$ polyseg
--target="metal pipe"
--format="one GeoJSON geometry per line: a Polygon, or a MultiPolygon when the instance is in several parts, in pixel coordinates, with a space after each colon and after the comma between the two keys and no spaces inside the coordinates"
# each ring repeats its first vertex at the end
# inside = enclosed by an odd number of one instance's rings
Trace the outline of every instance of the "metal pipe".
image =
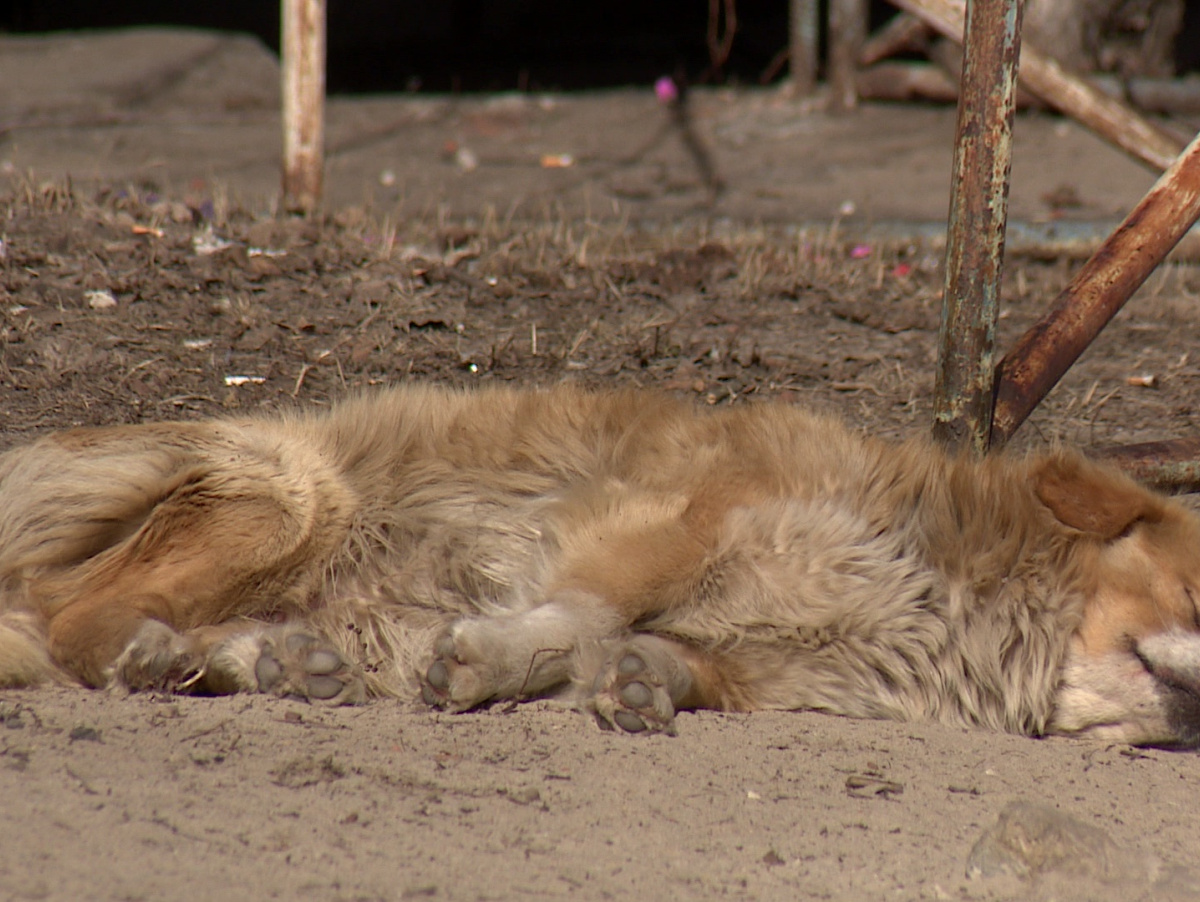
{"type": "MultiPolygon", "coordinates": [[[[874,252],[888,254],[944,254],[947,237],[946,220],[794,220],[762,217],[762,226],[766,234],[796,239],[811,245],[832,245],[848,248],[858,245],[868,245],[874,252]]],[[[1005,257],[1010,261],[1016,257],[1037,260],[1061,260],[1086,261],[1121,223],[1119,219],[1035,221],[1010,219],[1006,228],[1005,257]]],[[[1167,260],[1182,263],[1200,263],[1200,227],[1192,227],[1168,254],[1167,260]]],[[[720,220],[710,223],[709,235],[731,241],[744,237],[745,225],[739,221],[720,220]]],[[[655,235],[679,232],[679,224],[639,219],[637,227],[655,235]]]]}
{"type": "Polygon", "coordinates": [[[1022,337],[997,366],[992,438],[995,445],[1006,441],[1146,278],[1160,264],[1200,216],[1200,138],[1199,134],[1058,296],[1048,314],[1022,337]]]}
{"type": "Polygon", "coordinates": [[[965,48],[952,179],[946,259],[945,286],[934,397],[934,438],[953,447],[969,445],[980,454],[988,447],[992,411],[995,333],[1004,247],[1023,0],[970,0],[967,6],[965,48]]]}
{"type": "Polygon", "coordinates": [[[1149,442],[1108,449],[1097,452],[1098,456],[1115,464],[1143,483],[1159,490],[1172,493],[1200,492],[1200,437],[1167,441],[1149,442]]]}

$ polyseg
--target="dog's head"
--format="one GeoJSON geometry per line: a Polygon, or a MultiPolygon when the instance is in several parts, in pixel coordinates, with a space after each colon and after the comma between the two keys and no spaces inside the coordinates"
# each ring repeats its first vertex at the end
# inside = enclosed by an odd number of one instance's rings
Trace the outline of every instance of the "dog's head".
{"type": "Polygon", "coordinates": [[[1063,525],[1079,532],[1090,551],[1086,565],[1087,596],[1082,623],[1070,646],[1052,724],[1053,730],[1139,744],[1171,746],[1200,746],[1200,518],[1183,506],[1146,489],[1112,469],[1066,453],[1048,458],[1034,470],[1036,496],[1063,525]]]}

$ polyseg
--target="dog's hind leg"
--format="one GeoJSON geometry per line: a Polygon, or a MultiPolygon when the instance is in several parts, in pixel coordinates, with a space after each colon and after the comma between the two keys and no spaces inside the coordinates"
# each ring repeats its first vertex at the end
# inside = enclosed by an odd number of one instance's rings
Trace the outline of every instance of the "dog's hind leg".
{"type": "Polygon", "coordinates": [[[535,697],[571,680],[578,649],[622,634],[641,619],[668,608],[689,604],[705,571],[708,544],[702,532],[680,514],[680,506],[655,498],[619,497],[611,506],[586,509],[570,530],[560,530],[554,538],[557,557],[545,589],[545,602],[518,613],[458,620],[436,643],[432,662],[424,674],[423,697],[429,704],[461,711],[490,699],[535,697]]]}
{"type": "Polygon", "coordinates": [[[228,424],[179,425],[84,431],[54,435],[5,459],[0,484],[0,533],[13,536],[1,561],[7,583],[20,586],[21,605],[43,618],[49,653],[59,666],[87,685],[102,686],[114,680],[131,688],[206,688],[212,691],[255,688],[273,691],[297,681],[283,678],[283,673],[302,674],[297,690],[316,687],[315,696],[341,695],[321,678],[342,673],[349,667],[315,636],[306,641],[275,634],[282,627],[265,624],[299,614],[320,593],[325,565],[346,534],[355,502],[336,474],[302,444],[272,433],[228,424]],[[210,666],[237,641],[255,679],[231,679],[235,668],[210,666]]]}
{"type": "Polygon", "coordinates": [[[216,627],[200,627],[180,634],[158,620],[146,620],[113,665],[112,681],[129,690],[153,689],[216,695],[252,692],[295,697],[336,705],[360,703],[367,694],[362,674],[334,645],[302,623],[270,625],[242,620],[228,621],[216,627]]]}

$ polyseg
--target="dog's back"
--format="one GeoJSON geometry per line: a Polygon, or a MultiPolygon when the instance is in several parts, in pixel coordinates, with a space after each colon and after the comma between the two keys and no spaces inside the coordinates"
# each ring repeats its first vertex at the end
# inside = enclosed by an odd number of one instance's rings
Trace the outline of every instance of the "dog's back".
{"type": "Polygon", "coordinates": [[[715,707],[820,707],[863,716],[936,719],[1032,733],[1044,732],[1053,708],[1054,678],[1084,607],[1080,567],[1068,561],[1078,543],[1036,498],[1022,460],[950,460],[924,441],[893,445],[857,435],[835,420],[777,404],[706,410],[648,393],[595,394],[565,388],[546,392],[420,393],[369,398],[307,423],[308,441],[333,442],[348,480],[364,494],[363,510],[318,621],[326,630],[354,622],[345,651],[368,655],[380,688],[402,686],[425,671],[433,638],[452,618],[526,614],[565,591],[584,591],[604,598],[603,608],[576,606],[574,632],[605,635],[615,607],[619,624],[719,653],[730,678],[715,707]]]}

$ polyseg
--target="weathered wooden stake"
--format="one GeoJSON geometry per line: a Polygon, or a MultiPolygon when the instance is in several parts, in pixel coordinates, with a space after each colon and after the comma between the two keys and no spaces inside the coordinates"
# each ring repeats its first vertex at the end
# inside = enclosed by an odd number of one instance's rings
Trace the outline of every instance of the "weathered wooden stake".
{"type": "Polygon", "coordinates": [[[991,418],[994,341],[1004,246],[1023,0],[970,0],[966,16],[966,34],[949,218],[944,297],[934,398],[934,438],[956,448],[969,444],[980,454],[988,447],[991,418]]]}
{"type": "Polygon", "coordinates": [[[325,65],[326,55],[326,0],[282,0],[282,89],[283,157],[282,189],[284,206],[289,211],[307,213],[316,208],[321,201],[323,177],[325,65]]]}
{"type": "MultiPolygon", "coordinates": [[[[952,79],[942,65],[931,62],[886,60],[868,63],[889,47],[867,44],[860,56],[860,67],[857,78],[859,98],[867,100],[902,101],[922,100],[943,103],[956,102],[958,95],[958,77],[952,79]]],[[[1110,75],[1091,76],[1088,80],[1107,96],[1128,98],[1139,110],[1176,115],[1189,115],[1200,113],[1200,75],[1177,78],[1121,78],[1110,75]]],[[[1018,111],[1032,102],[1040,106],[1041,102],[1019,88],[1017,100],[1018,111]]]]}
{"type": "Polygon", "coordinates": [[[862,68],[857,73],[856,81],[859,97],[864,100],[880,100],[884,101],[954,103],[959,97],[958,80],[954,79],[939,66],[926,63],[885,61],[862,68]]]}
{"type": "Polygon", "coordinates": [[[921,51],[927,47],[932,32],[929,26],[909,13],[900,12],[866,40],[861,48],[857,62],[862,67],[870,66],[899,53],[921,51]]]}
{"type": "Polygon", "coordinates": [[[1049,313],[1018,341],[997,367],[992,440],[996,444],[1006,441],[1120,308],[1200,217],[1200,138],[1199,134],[1114,232],[1094,254],[1059,295],[1049,313]]]}
{"type": "MultiPolygon", "coordinates": [[[[1166,169],[1182,149],[1185,143],[1176,136],[1151,122],[1117,99],[1108,96],[1082,79],[1065,72],[1056,62],[1028,46],[1022,51],[1020,64],[1022,86],[1045,103],[1074,118],[1137,159],[1159,170],[1166,169]]],[[[895,5],[917,16],[946,37],[961,43],[965,17],[963,0],[890,0],[895,5]]]]}

